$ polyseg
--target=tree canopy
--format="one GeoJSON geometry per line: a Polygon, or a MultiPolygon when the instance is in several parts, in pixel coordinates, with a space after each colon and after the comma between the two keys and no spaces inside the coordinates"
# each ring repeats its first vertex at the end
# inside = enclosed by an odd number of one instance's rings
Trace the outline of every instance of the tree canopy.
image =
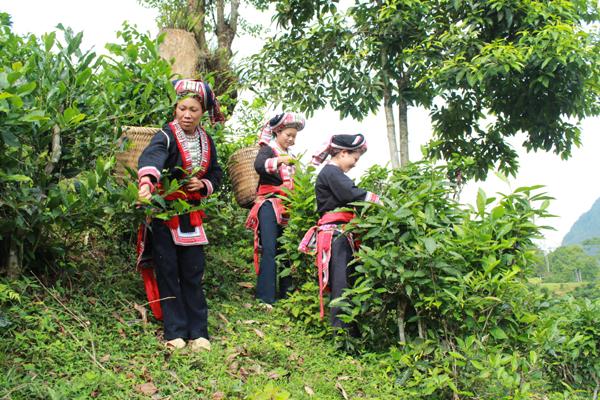
{"type": "MultiPolygon", "coordinates": [[[[389,127],[394,125],[391,105],[398,107],[400,148],[407,146],[406,107],[423,106],[430,110],[434,128],[434,137],[429,150],[429,156],[458,161],[460,175],[484,179],[490,169],[497,168],[505,173],[514,175],[518,168],[517,153],[507,140],[519,133],[525,133],[523,145],[528,150],[553,151],[565,158],[570,157],[572,146],[580,144],[579,119],[598,114],[600,48],[597,34],[586,25],[598,20],[598,6],[590,1],[485,0],[481,1],[435,0],[356,2],[344,10],[337,1],[319,0],[276,0],[276,16],[281,31],[267,39],[261,53],[254,57],[246,69],[246,81],[262,83],[257,90],[271,100],[311,113],[328,105],[345,117],[363,118],[384,106],[389,127]]],[[[391,156],[396,137],[388,133],[391,156]]]]}

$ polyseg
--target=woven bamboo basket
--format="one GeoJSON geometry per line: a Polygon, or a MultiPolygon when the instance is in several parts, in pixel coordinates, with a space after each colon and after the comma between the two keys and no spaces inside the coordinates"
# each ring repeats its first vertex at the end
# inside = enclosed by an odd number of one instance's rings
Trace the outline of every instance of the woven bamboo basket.
{"type": "Polygon", "coordinates": [[[237,203],[244,208],[251,208],[254,202],[259,181],[259,177],[254,168],[254,161],[259,150],[259,146],[254,146],[240,149],[233,153],[228,160],[228,170],[232,183],[234,195],[237,203]]]}
{"type": "Polygon", "coordinates": [[[115,176],[118,178],[123,180],[129,176],[126,167],[130,168],[137,172],[137,167],[138,159],[141,153],[150,142],[152,138],[160,128],[158,127],[145,127],[123,126],[123,133],[119,141],[119,148],[123,150],[116,155],[117,164],[115,170],[115,176]]]}

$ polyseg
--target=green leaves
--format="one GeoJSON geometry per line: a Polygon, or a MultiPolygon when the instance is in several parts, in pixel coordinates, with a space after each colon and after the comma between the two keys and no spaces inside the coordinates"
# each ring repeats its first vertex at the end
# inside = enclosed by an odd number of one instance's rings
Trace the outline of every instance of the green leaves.
{"type": "Polygon", "coordinates": [[[51,119],[47,116],[46,116],[44,111],[40,110],[35,110],[21,117],[20,120],[24,122],[30,122],[45,121],[51,119]]]}
{"type": "Polygon", "coordinates": [[[75,238],[81,233],[110,220],[122,212],[119,223],[133,222],[144,214],[131,208],[137,196],[137,187],[119,187],[110,175],[115,162],[111,159],[121,125],[153,124],[164,119],[170,109],[173,89],[170,80],[171,71],[167,62],[159,58],[154,48],[158,44],[125,25],[126,43],[112,46],[119,53],[112,58],[81,50],[82,35],[60,25],[57,30],[38,38],[32,35],[22,38],[3,25],[0,30],[0,145],[3,149],[0,159],[0,191],[2,195],[0,210],[0,221],[0,237],[9,239],[24,249],[23,266],[45,263],[55,268],[55,259],[64,258],[70,245],[65,243],[65,237],[71,235],[75,238]]]}
{"type": "Polygon", "coordinates": [[[580,8],[574,7],[572,2],[543,3],[527,1],[510,2],[486,0],[464,11],[451,11],[445,14],[444,21],[449,23],[458,18],[460,28],[449,26],[440,36],[431,39],[451,57],[439,57],[437,67],[430,69],[430,79],[436,82],[447,105],[433,108],[432,116],[436,140],[430,149],[429,155],[450,160],[456,155],[468,154],[478,161],[474,164],[465,164],[460,168],[463,176],[485,179],[488,170],[498,169],[507,174],[515,174],[518,167],[516,152],[506,142],[517,132],[523,132],[528,136],[523,144],[527,150],[553,151],[565,158],[570,157],[572,145],[579,145],[578,122],[573,123],[573,116],[580,119],[588,115],[598,115],[597,101],[599,76],[597,68],[591,67],[599,62],[598,37],[582,23],[587,17],[587,8],[598,9],[588,1],[580,8]],[[495,120],[491,123],[481,113],[495,116],[495,120]]]}
{"type": "MultiPolygon", "coordinates": [[[[524,272],[531,269],[533,240],[540,235],[540,228],[533,223],[534,219],[547,216],[545,208],[538,207],[549,199],[543,194],[537,193],[539,186],[519,188],[512,194],[488,197],[483,190],[479,190],[474,208],[462,205],[453,200],[453,189],[446,177],[447,166],[433,166],[427,163],[416,163],[399,170],[383,172],[375,167],[361,179],[369,189],[377,189],[388,206],[364,208],[358,218],[349,227],[361,239],[361,247],[356,256],[357,281],[338,302],[348,322],[357,322],[366,334],[363,338],[368,348],[378,348],[398,342],[399,315],[386,310],[396,310],[399,300],[408,304],[413,316],[404,318],[404,330],[410,333],[408,342],[426,337],[440,338],[449,336],[473,335],[481,340],[496,343],[514,342],[523,329],[529,329],[535,312],[530,306],[517,306],[513,304],[529,304],[529,293],[524,272]]],[[[459,363],[460,357],[454,356],[459,363]]]]}
{"type": "Polygon", "coordinates": [[[75,125],[81,122],[85,118],[85,114],[80,113],[78,109],[73,107],[68,107],[64,112],[62,118],[63,116],[63,124],[66,125],[75,125]]]}

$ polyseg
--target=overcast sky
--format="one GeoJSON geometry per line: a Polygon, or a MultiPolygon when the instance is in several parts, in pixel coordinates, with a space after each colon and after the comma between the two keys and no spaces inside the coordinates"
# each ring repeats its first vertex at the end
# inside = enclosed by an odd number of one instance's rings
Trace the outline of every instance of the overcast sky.
{"type": "MultiPolygon", "coordinates": [[[[556,231],[548,231],[541,246],[547,248],[559,246],[562,239],[579,216],[590,208],[596,199],[600,197],[600,185],[597,177],[600,170],[600,139],[598,133],[600,129],[600,117],[582,121],[582,147],[574,150],[571,159],[564,161],[554,154],[542,153],[528,154],[520,148],[521,137],[511,142],[519,152],[521,168],[517,178],[510,180],[510,187],[492,174],[488,181],[470,184],[463,190],[461,201],[474,204],[477,191],[481,186],[490,198],[496,191],[505,193],[518,187],[539,184],[546,185],[546,191],[555,198],[549,210],[558,217],[542,223],[556,227],[556,231]]],[[[0,10],[11,14],[14,31],[21,34],[32,33],[37,35],[54,30],[56,25],[60,23],[84,34],[83,46],[87,48],[93,47],[98,52],[103,52],[104,44],[117,41],[116,34],[125,20],[137,26],[139,30],[156,34],[158,30],[155,24],[156,11],[143,8],[136,0],[54,0],[50,1],[36,0],[0,0],[0,10]]],[[[349,119],[340,120],[335,112],[325,109],[307,120],[307,127],[298,137],[296,151],[311,153],[323,142],[324,138],[336,133],[363,133],[368,137],[369,150],[360,161],[356,170],[349,174],[355,179],[363,170],[374,164],[386,164],[389,160],[383,113],[359,122],[349,119]]],[[[427,112],[421,109],[409,109],[410,152],[412,161],[420,158],[420,147],[430,139],[431,125],[427,112]]],[[[260,40],[249,38],[235,40],[234,46],[240,57],[260,49],[260,40]]],[[[269,16],[256,17],[269,21],[269,16]]]]}

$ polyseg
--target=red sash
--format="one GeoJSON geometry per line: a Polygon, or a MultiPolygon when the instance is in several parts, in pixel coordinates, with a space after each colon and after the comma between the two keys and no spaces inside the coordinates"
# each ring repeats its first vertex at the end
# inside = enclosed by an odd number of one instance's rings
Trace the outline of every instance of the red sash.
{"type": "Polygon", "coordinates": [[[156,319],[162,320],[162,310],[160,304],[160,297],[156,280],[154,264],[152,258],[151,252],[146,252],[147,234],[147,229],[145,224],[141,224],[138,230],[137,245],[136,247],[137,253],[136,267],[141,274],[143,279],[148,302],[151,309],[156,319]]]}
{"type": "MultiPolygon", "coordinates": [[[[330,288],[328,287],[329,279],[329,264],[331,257],[331,246],[335,232],[343,232],[343,225],[340,228],[340,224],[345,224],[354,218],[355,214],[351,212],[327,212],[319,220],[316,225],[309,229],[304,236],[299,247],[299,251],[309,254],[316,253],[316,264],[318,271],[319,291],[320,313],[320,317],[324,318],[324,310],[323,293],[330,288]]],[[[355,249],[355,244],[352,236],[347,236],[353,249],[355,249]]]]}
{"type": "Polygon", "coordinates": [[[281,198],[274,196],[267,197],[270,195],[279,195],[284,196],[286,195],[281,186],[265,185],[260,185],[257,192],[257,197],[253,206],[250,211],[245,224],[245,228],[252,230],[254,233],[254,268],[257,275],[259,274],[260,268],[259,258],[260,250],[259,223],[258,214],[261,207],[265,201],[270,201],[272,204],[275,212],[277,223],[280,225],[286,225],[288,220],[287,216],[287,212],[281,198]]]}

